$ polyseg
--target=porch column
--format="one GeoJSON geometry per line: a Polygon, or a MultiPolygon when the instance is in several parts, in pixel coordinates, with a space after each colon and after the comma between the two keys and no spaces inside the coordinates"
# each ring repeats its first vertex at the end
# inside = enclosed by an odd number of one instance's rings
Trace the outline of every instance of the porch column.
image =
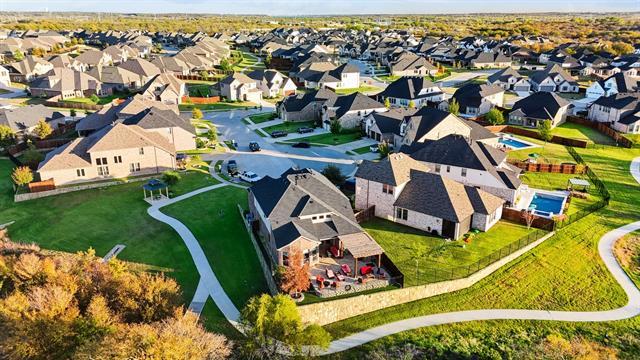
{"type": "Polygon", "coordinates": [[[358,258],[354,256],[354,278],[357,277],[358,271],[358,258]]]}
{"type": "Polygon", "coordinates": [[[378,254],[378,269],[380,268],[381,264],[381,254],[378,254]]]}

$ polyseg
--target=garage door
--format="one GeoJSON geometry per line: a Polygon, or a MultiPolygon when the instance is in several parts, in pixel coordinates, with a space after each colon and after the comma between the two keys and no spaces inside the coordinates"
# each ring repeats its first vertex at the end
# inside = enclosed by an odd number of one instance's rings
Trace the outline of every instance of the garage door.
{"type": "Polygon", "coordinates": [[[539,91],[546,92],[553,92],[555,87],[556,86],[552,86],[546,85],[548,86],[541,86],[539,91]]]}
{"type": "Polygon", "coordinates": [[[514,87],[514,91],[519,92],[527,92],[531,89],[530,88],[529,86],[525,86],[521,85],[522,86],[518,86],[514,87]]]}

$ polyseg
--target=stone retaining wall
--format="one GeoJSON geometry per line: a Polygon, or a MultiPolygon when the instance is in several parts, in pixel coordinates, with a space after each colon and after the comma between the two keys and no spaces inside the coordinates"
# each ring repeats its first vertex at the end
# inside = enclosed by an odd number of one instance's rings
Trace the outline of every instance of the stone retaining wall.
{"type": "Polygon", "coordinates": [[[405,288],[329,301],[300,306],[298,308],[303,320],[307,324],[313,324],[324,325],[385,308],[467,288],[488,276],[503,266],[529,251],[550,237],[555,233],[551,232],[538,240],[480,270],[469,277],[455,280],[405,288]]]}
{"type": "Polygon", "coordinates": [[[264,257],[256,238],[251,230],[250,224],[248,223],[243,211],[242,207],[238,204],[238,208],[244,224],[255,250],[268,286],[272,296],[278,294],[278,289],[270,267],[267,261],[264,257]]]}

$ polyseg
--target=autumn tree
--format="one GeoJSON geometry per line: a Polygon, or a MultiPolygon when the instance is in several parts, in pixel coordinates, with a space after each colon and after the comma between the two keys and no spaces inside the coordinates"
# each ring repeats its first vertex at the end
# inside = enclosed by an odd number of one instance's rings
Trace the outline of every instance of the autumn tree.
{"type": "Polygon", "coordinates": [[[28,184],[33,181],[33,174],[30,168],[26,166],[16,167],[13,171],[11,176],[13,183],[20,187],[28,184]]]}
{"type": "Polygon", "coordinates": [[[301,292],[308,290],[310,286],[309,275],[309,264],[304,261],[303,252],[298,248],[294,248],[289,254],[288,265],[285,269],[280,285],[281,290],[288,293],[294,298],[298,298],[301,292]]]}
{"type": "Polygon", "coordinates": [[[390,100],[389,98],[385,98],[384,103],[384,105],[388,110],[391,106],[390,100]]]}
{"type": "Polygon", "coordinates": [[[24,60],[24,54],[20,49],[16,49],[13,54],[13,56],[14,60],[19,61],[24,60]]]}
{"type": "Polygon", "coordinates": [[[0,125],[0,148],[4,148],[8,146],[13,145],[15,142],[15,132],[8,126],[4,125],[0,125]]]}
{"type": "Polygon", "coordinates": [[[449,104],[449,112],[454,115],[458,115],[460,107],[458,102],[456,99],[452,99],[449,104]]]}
{"type": "Polygon", "coordinates": [[[198,108],[194,108],[192,111],[192,118],[198,120],[203,118],[203,112],[198,108]]]}
{"type": "Polygon", "coordinates": [[[53,131],[52,127],[46,122],[42,119],[40,119],[36,125],[33,131],[34,134],[41,139],[43,139],[50,135],[53,131]]]}
{"type": "Polygon", "coordinates": [[[408,104],[408,108],[413,109],[415,108],[415,102],[412,100],[410,100],[408,104]]]}

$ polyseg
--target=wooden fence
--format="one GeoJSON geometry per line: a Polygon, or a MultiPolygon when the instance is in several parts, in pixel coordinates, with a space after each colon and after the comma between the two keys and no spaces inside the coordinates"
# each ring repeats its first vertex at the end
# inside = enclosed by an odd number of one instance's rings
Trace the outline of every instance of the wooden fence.
{"type": "Polygon", "coordinates": [[[619,145],[623,147],[629,148],[633,147],[634,143],[630,140],[614,129],[610,127],[608,123],[604,123],[592,121],[581,117],[575,116],[567,116],[567,121],[573,123],[589,127],[611,138],[619,145]]]}
{"type": "Polygon", "coordinates": [[[35,193],[45,191],[55,190],[56,188],[53,178],[48,180],[36,182],[32,182],[28,184],[28,188],[30,193],[35,193]]]}
{"type": "MultiPolygon", "coordinates": [[[[526,220],[523,218],[521,210],[517,210],[505,207],[502,211],[502,219],[517,223],[526,226],[527,224],[526,220]]],[[[555,221],[552,219],[542,217],[537,215],[533,215],[533,221],[531,227],[542,229],[548,231],[552,231],[555,226],[555,221]]]]}
{"type": "Polygon", "coordinates": [[[359,223],[365,222],[365,221],[369,220],[375,216],[375,205],[360,211],[355,214],[356,221],[359,223]]]}
{"type": "MultiPolygon", "coordinates": [[[[32,142],[36,149],[49,149],[58,147],[68,143],[74,139],[52,139],[50,140],[37,140],[32,142]]],[[[21,143],[11,146],[7,148],[7,152],[12,155],[15,155],[24,151],[28,148],[28,144],[25,142],[21,142],[21,143]]]]}
{"type": "Polygon", "coordinates": [[[509,163],[525,171],[530,172],[546,172],[551,173],[574,174],[584,174],[587,170],[587,166],[582,164],[566,164],[568,163],[560,164],[532,163],[524,161],[514,160],[508,160],[509,163]]]}
{"type": "MultiPolygon", "coordinates": [[[[490,131],[495,133],[498,132],[502,132],[534,138],[540,140],[542,140],[537,130],[532,129],[528,129],[506,125],[500,125],[498,126],[487,126],[486,128],[490,131]]],[[[587,141],[581,140],[562,137],[555,134],[549,142],[562,145],[583,148],[587,148],[589,144],[587,141]]]]}

